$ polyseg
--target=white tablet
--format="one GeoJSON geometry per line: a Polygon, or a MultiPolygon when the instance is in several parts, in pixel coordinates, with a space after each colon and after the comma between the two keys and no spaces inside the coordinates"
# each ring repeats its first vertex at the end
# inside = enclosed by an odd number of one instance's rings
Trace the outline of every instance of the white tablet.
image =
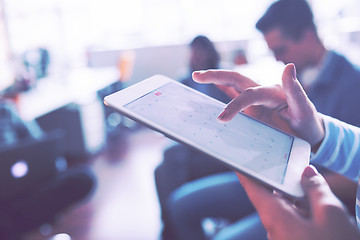
{"type": "Polygon", "coordinates": [[[161,75],[156,75],[104,98],[104,103],[130,118],[166,135],[173,139],[191,146],[213,157],[226,164],[235,170],[252,177],[275,189],[293,197],[302,197],[304,194],[300,185],[300,181],[303,170],[309,164],[310,146],[307,142],[266,125],[244,114],[240,113],[228,123],[222,123],[217,120],[217,116],[224,110],[225,104],[180,83],[161,75]]]}

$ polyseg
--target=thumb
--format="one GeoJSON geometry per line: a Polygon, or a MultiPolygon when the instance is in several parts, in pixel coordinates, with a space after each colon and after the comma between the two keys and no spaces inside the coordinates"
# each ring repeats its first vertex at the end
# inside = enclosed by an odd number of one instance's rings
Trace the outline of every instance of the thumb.
{"type": "Polygon", "coordinates": [[[314,109],[313,105],[308,98],[300,83],[296,77],[296,70],[294,64],[287,64],[284,70],[282,77],[282,83],[283,87],[287,100],[288,105],[290,109],[289,110],[292,118],[295,118],[296,120],[300,120],[308,115],[313,113],[314,109]]]}
{"type": "Polygon", "coordinates": [[[307,96],[300,83],[296,78],[296,72],[294,64],[287,64],[284,70],[282,78],[284,92],[285,92],[287,104],[288,107],[281,112],[281,116],[285,118],[290,124],[292,128],[298,136],[309,142],[314,149],[320,143],[324,136],[324,132],[322,120],[315,107],[312,103],[307,96]]]}
{"type": "Polygon", "coordinates": [[[338,207],[342,209],[344,208],[342,204],[338,198],[333,194],[329,186],[323,177],[318,172],[315,167],[311,166],[306,167],[304,171],[302,176],[301,183],[303,189],[305,193],[308,198],[310,206],[310,211],[315,221],[321,219],[324,215],[324,211],[330,206],[338,207]]]}

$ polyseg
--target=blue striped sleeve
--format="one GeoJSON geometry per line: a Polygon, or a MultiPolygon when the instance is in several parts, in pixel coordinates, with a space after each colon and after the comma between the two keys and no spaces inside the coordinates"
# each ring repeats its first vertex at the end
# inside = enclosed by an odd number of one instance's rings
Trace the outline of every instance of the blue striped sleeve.
{"type": "Polygon", "coordinates": [[[360,128],[347,124],[338,120],[322,114],[325,128],[325,137],[319,149],[316,154],[311,157],[311,162],[319,164],[331,170],[339,173],[347,177],[352,180],[357,182],[359,177],[360,161],[360,151],[359,144],[360,132],[360,128]]]}

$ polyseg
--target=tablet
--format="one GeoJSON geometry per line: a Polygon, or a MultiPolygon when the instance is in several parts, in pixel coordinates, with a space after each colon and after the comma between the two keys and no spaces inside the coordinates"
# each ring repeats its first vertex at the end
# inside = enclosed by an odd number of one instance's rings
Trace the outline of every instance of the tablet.
{"type": "Polygon", "coordinates": [[[237,114],[235,118],[226,123],[219,122],[217,118],[224,108],[225,104],[217,100],[162,75],[155,75],[129,87],[105,97],[104,103],[128,117],[164,134],[173,139],[197,149],[217,159],[235,170],[252,177],[272,188],[294,197],[300,197],[304,195],[300,183],[302,172],[309,163],[310,151],[310,145],[305,141],[280,131],[254,119],[242,113],[237,114]]]}

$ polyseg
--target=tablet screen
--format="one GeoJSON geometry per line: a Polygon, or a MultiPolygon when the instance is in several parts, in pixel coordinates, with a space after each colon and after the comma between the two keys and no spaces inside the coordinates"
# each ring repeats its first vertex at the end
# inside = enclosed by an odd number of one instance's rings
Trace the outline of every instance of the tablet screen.
{"type": "Polygon", "coordinates": [[[253,172],[261,175],[279,183],[283,182],[284,177],[293,141],[293,137],[263,124],[242,114],[238,114],[234,119],[227,123],[222,123],[217,120],[217,117],[224,108],[224,104],[215,100],[209,101],[209,97],[197,93],[191,90],[180,86],[174,83],[168,83],[163,86],[125,105],[124,107],[149,120],[162,126],[168,130],[198,146],[206,152],[219,157],[232,165],[239,166],[243,166],[253,172]]]}

